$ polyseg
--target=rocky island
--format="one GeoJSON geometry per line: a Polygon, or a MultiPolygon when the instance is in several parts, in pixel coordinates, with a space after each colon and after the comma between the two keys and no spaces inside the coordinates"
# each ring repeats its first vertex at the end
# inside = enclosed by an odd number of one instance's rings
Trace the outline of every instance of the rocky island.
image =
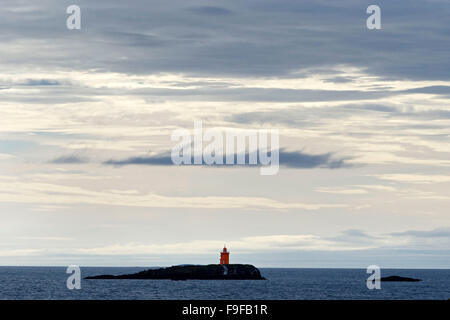
{"type": "Polygon", "coordinates": [[[401,282],[417,282],[422,281],[421,279],[409,278],[410,277],[393,276],[390,276],[386,277],[381,277],[381,281],[401,282]]]}
{"type": "Polygon", "coordinates": [[[265,278],[261,276],[260,272],[255,266],[247,264],[229,264],[225,265],[219,264],[211,264],[209,265],[184,265],[155,269],[149,269],[137,273],[120,275],[102,275],[85,277],[85,279],[159,279],[182,280],[188,280],[192,279],[199,280],[265,280],[265,278]]]}

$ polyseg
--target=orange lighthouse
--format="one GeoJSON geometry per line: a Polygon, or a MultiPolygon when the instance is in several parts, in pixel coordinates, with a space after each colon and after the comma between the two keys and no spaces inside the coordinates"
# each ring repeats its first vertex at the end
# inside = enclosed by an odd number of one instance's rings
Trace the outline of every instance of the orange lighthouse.
{"type": "Polygon", "coordinates": [[[224,246],[223,251],[219,253],[221,254],[220,257],[220,263],[221,265],[225,265],[229,264],[229,254],[230,254],[227,250],[226,246],[224,246]]]}

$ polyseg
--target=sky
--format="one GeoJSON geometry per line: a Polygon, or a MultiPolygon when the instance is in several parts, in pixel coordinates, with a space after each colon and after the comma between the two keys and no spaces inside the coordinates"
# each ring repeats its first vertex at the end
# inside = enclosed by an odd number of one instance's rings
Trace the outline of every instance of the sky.
{"type": "Polygon", "coordinates": [[[230,263],[249,263],[259,267],[347,267],[446,268],[450,265],[450,26],[450,4],[447,0],[401,1],[305,1],[285,0],[169,1],[3,0],[0,17],[0,265],[160,266],[189,263],[219,263],[219,251],[225,243],[231,252],[230,263]],[[277,129],[280,136],[280,169],[276,175],[262,176],[256,166],[174,166],[166,158],[175,143],[170,138],[175,129],[194,129],[194,121],[202,121],[203,127],[236,132],[244,130],[277,129]],[[381,9],[381,30],[366,29],[367,6],[377,4],[381,9]],[[81,30],[68,30],[66,8],[74,3],[81,8],[81,30]]]}

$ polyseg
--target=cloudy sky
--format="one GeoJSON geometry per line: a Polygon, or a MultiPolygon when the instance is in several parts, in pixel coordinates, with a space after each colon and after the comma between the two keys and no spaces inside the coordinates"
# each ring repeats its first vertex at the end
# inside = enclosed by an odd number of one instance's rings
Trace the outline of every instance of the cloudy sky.
{"type": "Polygon", "coordinates": [[[172,1],[3,0],[0,17],[0,265],[109,265],[138,266],[218,262],[218,251],[225,242],[231,251],[231,261],[265,267],[364,267],[374,263],[382,267],[445,268],[450,265],[450,27],[450,3],[446,0],[406,1],[375,1],[381,8],[382,30],[366,29],[368,0],[312,1],[281,0],[172,1]],[[161,157],[172,149],[171,132],[180,128],[192,130],[195,120],[203,120],[203,127],[235,131],[251,129],[278,129],[280,133],[280,169],[277,175],[261,176],[257,167],[173,166],[161,157]],[[66,8],[73,3],[81,7],[81,30],[66,29],[66,8]]]}

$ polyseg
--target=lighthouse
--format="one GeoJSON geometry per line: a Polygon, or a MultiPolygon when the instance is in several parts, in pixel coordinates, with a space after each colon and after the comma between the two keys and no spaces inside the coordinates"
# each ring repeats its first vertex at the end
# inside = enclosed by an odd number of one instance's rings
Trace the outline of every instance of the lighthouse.
{"type": "Polygon", "coordinates": [[[229,254],[230,254],[225,245],[223,249],[220,253],[220,263],[221,265],[225,265],[229,264],[229,254]]]}

